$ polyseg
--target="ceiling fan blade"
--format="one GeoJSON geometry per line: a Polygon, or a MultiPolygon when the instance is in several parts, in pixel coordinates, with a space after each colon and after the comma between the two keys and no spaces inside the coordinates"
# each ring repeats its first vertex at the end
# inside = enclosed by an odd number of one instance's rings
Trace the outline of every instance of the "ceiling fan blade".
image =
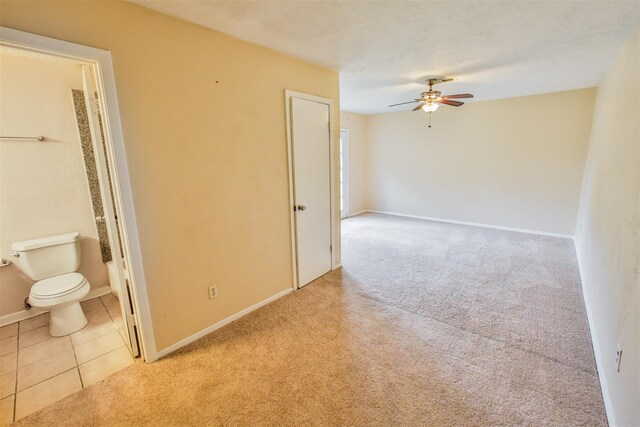
{"type": "Polygon", "coordinates": [[[452,99],[469,98],[473,98],[473,95],[471,94],[455,94],[453,95],[448,95],[441,97],[444,99],[452,99]]]}
{"type": "Polygon", "coordinates": [[[417,107],[412,110],[412,111],[416,111],[420,110],[423,106],[425,104],[421,102],[417,107]]]}
{"type": "Polygon", "coordinates": [[[387,107],[392,107],[402,105],[418,102],[420,101],[417,100],[413,100],[415,101],[411,101],[395,104],[390,105],[387,107]]]}
{"type": "Polygon", "coordinates": [[[452,106],[458,107],[464,104],[463,102],[444,99],[440,101],[437,101],[438,104],[444,104],[452,106]]]}

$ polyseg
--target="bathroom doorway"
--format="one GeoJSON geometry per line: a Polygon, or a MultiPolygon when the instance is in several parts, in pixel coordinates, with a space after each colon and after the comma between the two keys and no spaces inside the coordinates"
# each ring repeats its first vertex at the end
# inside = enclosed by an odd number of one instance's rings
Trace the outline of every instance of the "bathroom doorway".
{"type": "Polygon", "coordinates": [[[2,421],[16,421],[133,363],[138,355],[150,362],[155,359],[153,342],[145,339],[151,332],[146,293],[140,260],[130,192],[109,54],[107,52],[7,29],[0,27],[0,53],[3,57],[2,114],[0,153],[2,160],[2,218],[12,224],[2,224],[0,275],[2,298],[0,309],[0,398],[2,421]],[[33,284],[20,268],[21,259],[12,257],[10,242],[25,241],[80,230],[81,263],[78,272],[88,278],[92,288],[80,304],[89,323],[83,328],[63,337],[52,337],[48,331],[49,315],[45,309],[28,306],[29,290],[33,284]],[[65,110],[65,116],[56,116],[57,109],[65,110]]]}

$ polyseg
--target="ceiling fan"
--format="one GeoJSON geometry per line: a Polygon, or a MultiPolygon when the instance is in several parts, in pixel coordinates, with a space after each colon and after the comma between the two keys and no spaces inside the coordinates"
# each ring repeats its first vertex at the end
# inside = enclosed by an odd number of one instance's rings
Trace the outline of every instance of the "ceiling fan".
{"type": "Polygon", "coordinates": [[[454,78],[431,78],[426,80],[430,90],[420,93],[420,97],[412,101],[389,105],[388,107],[393,107],[417,102],[419,103],[413,111],[417,111],[421,109],[429,114],[429,127],[431,127],[431,113],[437,110],[441,104],[457,107],[461,106],[465,103],[453,99],[473,98],[473,94],[461,94],[447,95],[443,96],[440,91],[433,90],[433,86],[436,84],[454,81],[454,78]]]}

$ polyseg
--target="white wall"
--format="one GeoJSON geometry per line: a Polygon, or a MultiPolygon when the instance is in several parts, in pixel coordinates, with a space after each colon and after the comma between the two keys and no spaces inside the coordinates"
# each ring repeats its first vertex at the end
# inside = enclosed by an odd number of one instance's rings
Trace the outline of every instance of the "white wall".
{"type": "MultiPolygon", "coordinates": [[[[85,275],[93,288],[108,285],[107,267],[102,263],[94,217],[71,93],[72,88],[82,88],[80,66],[61,60],[47,60],[1,51],[0,56],[1,69],[0,78],[0,133],[4,136],[44,136],[48,139],[43,142],[0,141],[0,257],[20,261],[10,256],[12,242],[75,231],[81,233],[82,261],[79,271],[85,275]]],[[[0,269],[0,316],[20,311],[33,283],[14,264],[0,269]]]]}
{"type": "Polygon", "coordinates": [[[366,152],[367,130],[367,116],[354,113],[345,112],[341,112],[340,117],[340,128],[349,130],[349,214],[354,215],[367,209],[366,199],[367,177],[366,165],[367,159],[366,152]]]}
{"type": "Polygon", "coordinates": [[[368,117],[367,164],[368,177],[367,202],[368,209],[397,213],[570,235],[574,232],[584,166],[589,138],[595,94],[594,88],[486,102],[471,103],[459,108],[443,106],[433,114],[433,128],[427,128],[427,115],[422,111],[372,115],[368,117]]]}
{"type": "Polygon", "coordinates": [[[598,88],[593,127],[587,160],[575,241],[582,276],[585,301],[589,315],[595,352],[611,425],[628,426],[640,425],[640,258],[640,28],[637,29],[598,88]],[[623,349],[621,372],[617,372],[615,360],[616,348],[619,343],[623,349]]]}

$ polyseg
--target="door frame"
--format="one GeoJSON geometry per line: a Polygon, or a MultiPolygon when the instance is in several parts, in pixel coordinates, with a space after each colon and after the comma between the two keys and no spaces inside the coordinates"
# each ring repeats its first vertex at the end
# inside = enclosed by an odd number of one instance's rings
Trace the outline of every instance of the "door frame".
{"type": "MultiPolygon", "coordinates": [[[[0,26],[0,45],[72,60],[91,67],[97,80],[97,89],[103,110],[105,145],[108,157],[114,160],[110,164],[112,183],[115,198],[113,202],[120,217],[122,243],[126,253],[125,261],[127,265],[131,288],[133,295],[134,314],[139,337],[141,356],[147,362],[153,362],[158,358],[156,349],[145,277],[131,187],[117,97],[114,72],[110,52],[105,50],[37,35],[0,26]]],[[[95,156],[105,156],[98,151],[95,156]]],[[[113,208],[105,206],[105,210],[113,208]]]]}
{"type": "Polygon", "coordinates": [[[295,185],[293,171],[293,149],[292,124],[291,117],[292,109],[291,102],[292,98],[302,99],[328,105],[329,109],[329,130],[330,152],[329,172],[330,174],[330,213],[331,253],[331,269],[334,270],[341,267],[338,255],[339,254],[338,241],[339,237],[335,231],[340,229],[336,225],[340,216],[339,211],[336,215],[336,204],[335,200],[336,196],[336,178],[336,152],[334,130],[334,111],[333,100],[313,95],[285,89],[284,94],[285,102],[288,169],[289,201],[290,228],[291,232],[292,282],[292,286],[294,290],[298,290],[298,267],[296,221],[294,210],[295,192],[294,194],[295,185]]]}
{"type": "MultiPolygon", "coordinates": [[[[114,193],[112,198],[110,179],[111,171],[109,167],[113,160],[113,156],[94,155],[102,206],[107,208],[102,211],[106,227],[112,261],[117,274],[119,287],[118,291],[119,303],[126,332],[127,346],[134,357],[140,356],[138,339],[136,329],[136,321],[133,308],[132,299],[124,269],[124,265],[120,260],[124,259],[123,248],[121,242],[115,207],[117,194],[114,193]]],[[[98,79],[94,78],[91,66],[82,63],[83,86],[84,98],[90,137],[94,153],[106,153],[104,133],[100,131],[100,122],[106,122],[101,112],[103,101],[96,96],[98,79]]],[[[110,282],[110,288],[115,286],[110,282]]]]}
{"type": "Polygon", "coordinates": [[[350,167],[349,162],[349,129],[341,128],[339,133],[342,135],[343,131],[346,135],[345,146],[340,148],[343,150],[342,157],[343,165],[342,169],[343,175],[343,182],[344,186],[343,190],[343,201],[345,209],[344,217],[341,210],[341,219],[348,218],[350,214],[350,190],[349,171],[350,167]]]}

